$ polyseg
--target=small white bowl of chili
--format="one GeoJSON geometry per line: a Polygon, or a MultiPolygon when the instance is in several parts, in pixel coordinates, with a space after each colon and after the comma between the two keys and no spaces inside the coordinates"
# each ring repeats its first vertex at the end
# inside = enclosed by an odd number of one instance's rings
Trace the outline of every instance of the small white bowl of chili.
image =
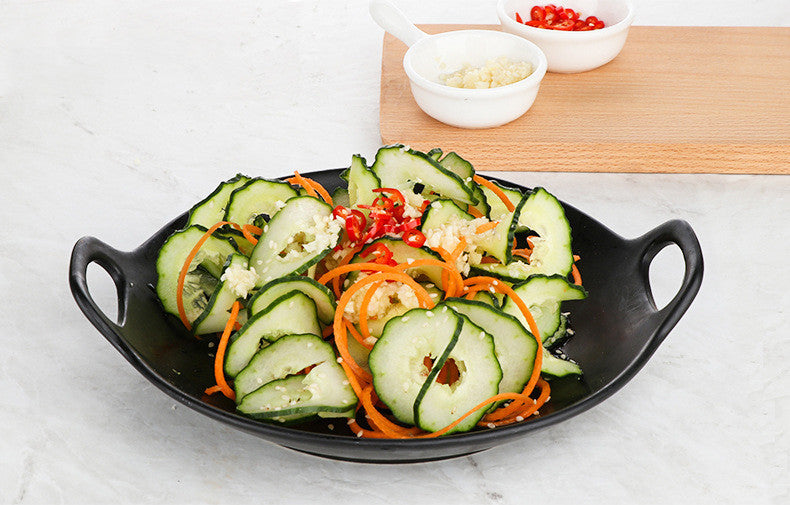
{"type": "Polygon", "coordinates": [[[553,6],[571,9],[578,15],[580,20],[585,20],[591,16],[602,23],[603,27],[593,22],[589,30],[562,30],[526,25],[532,18],[532,9],[536,7],[544,9],[547,4],[529,0],[498,0],[497,13],[503,31],[520,36],[538,45],[547,57],[548,71],[559,73],[575,73],[588,71],[599,67],[613,60],[622,50],[634,17],[634,7],[631,0],[567,0],[553,6]],[[523,21],[517,21],[517,17],[523,21]]]}

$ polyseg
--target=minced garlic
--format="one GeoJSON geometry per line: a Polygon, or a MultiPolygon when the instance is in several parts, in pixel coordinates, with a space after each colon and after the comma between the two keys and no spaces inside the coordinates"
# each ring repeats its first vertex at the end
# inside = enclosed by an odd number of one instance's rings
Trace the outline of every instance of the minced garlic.
{"type": "Polygon", "coordinates": [[[531,75],[534,69],[531,63],[522,61],[513,61],[504,56],[489,60],[483,67],[473,67],[467,64],[460,70],[454,73],[440,76],[443,84],[452,87],[470,89],[483,89],[503,86],[520,81],[531,75]]]}

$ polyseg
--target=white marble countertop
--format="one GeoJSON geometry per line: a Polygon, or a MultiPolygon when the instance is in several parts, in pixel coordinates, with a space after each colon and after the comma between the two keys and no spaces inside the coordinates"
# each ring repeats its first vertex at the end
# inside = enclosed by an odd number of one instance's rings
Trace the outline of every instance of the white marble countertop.
{"type": "MultiPolygon", "coordinates": [[[[266,176],[347,165],[353,152],[371,156],[379,145],[378,106],[382,31],[369,19],[366,1],[76,1],[0,1],[0,318],[4,325],[0,364],[0,503],[404,503],[741,503],[790,503],[788,468],[790,412],[790,345],[787,336],[790,177],[758,176],[523,173],[504,176],[529,186],[542,185],[626,237],[635,237],[674,217],[689,221],[700,238],[707,268],[699,297],[643,370],[622,390],[595,409],[528,438],[474,456],[436,463],[388,467],[334,462],[292,452],[224,426],[175,402],[145,381],[84,318],[71,297],[67,281],[68,257],[76,239],[91,234],[120,249],[130,250],[237,171],[266,176]]],[[[725,1],[637,0],[636,25],[790,25],[790,8],[785,0],[731,0],[725,1]]],[[[400,7],[417,22],[495,23],[494,0],[472,2],[399,0],[400,7]]],[[[673,248],[657,258],[655,289],[665,301],[679,283],[680,255],[673,248]]],[[[114,305],[114,292],[99,268],[91,272],[96,298],[104,308],[114,305]]]]}

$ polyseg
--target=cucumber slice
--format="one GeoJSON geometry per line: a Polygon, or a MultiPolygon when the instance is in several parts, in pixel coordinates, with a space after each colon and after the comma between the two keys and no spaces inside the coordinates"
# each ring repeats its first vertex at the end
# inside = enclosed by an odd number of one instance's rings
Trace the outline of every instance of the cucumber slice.
{"type": "Polygon", "coordinates": [[[403,190],[413,190],[414,184],[421,184],[427,189],[445,197],[464,203],[473,205],[477,203],[473,196],[471,190],[462,179],[442,166],[424,153],[413,150],[401,145],[382,147],[377,153],[375,161],[371,169],[378,177],[383,187],[391,187],[403,190]]]}
{"type": "MultiPolygon", "coordinates": [[[[237,252],[230,241],[213,234],[205,242],[192,261],[184,285],[184,305],[187,310],[187,319],[191,322],[201,314],[215,288],[225,262],[228,256],[237,252]],[[214,277],[213,281],[205,276],[214,277]]],[[[172,234],[161,247],[156,262],[157,277],[156,292],[166,312],[178,316],[177,295],[178,277],[187,257],[195,245],[207,231],[205,227],[194,225],[172,234]]]]}
{"type": "Polygon", "coordinates": [[[487,291],[477,291],[474,296],[472,300],[489,305],[495,308],[499,308],[499,301],[495,295],[487,291]]]}
{"type": "MultiPolygon", "coordinates": [[[[559,327],[561,322],[560,305],[562,301],[583,299],[587,296],[586,292],[582,287],[572,284],[565,278],[558,275],[553,276],[535,275],[525,282],[513,286],[513,289],[528,307],[536,323],[542,341],[553,335],[559,327]]],[[[525,328],[529,328],[523,315],[515,303],[508,296],[502,309],[505,313],[513,315],[523,324],[525,328]]]]}
{"type": "Polygon", "coordinates": [[[484,187],[479,185],[472,180],[475,173],[474,169],[471,163],[454,152],[450,152],[443,158],[439,162],[441,165],[459,176],[472,191],[472,195],[477,201],[475,208],[485,216],[489,216],[490,208],[486,196],[482,189],[484,187]]]}
{"type": "Polygon", "coordinates": [[[449,345],[454,345],[461,331],[463,322],[457,314],[450,310],[443,311],[435,308],[431,310],[413,309],[402,316],[390,320],[386,326],[382,335],[369,354],[368,365],[372,371],[374,389],[379,397],[390,409],[395,417],[404,423],[415,424],[414,413],[416,400],[431,371],[424,364],[424,356],[429,356],[438,362],[449,345]]]}
{"type": "Polygon", "coordinates": [[[560,313],[560,324],[557,330],[551,335],[545,339],[543,339],[543,345],[547,348],[549,348],[569,337],[573,334],[572,330],[569,330],[568,325],[568,318],[566,314],[560,313]]]}
{"type": "Polygon", "coordinates": [[[328,288],[309,277],[300,275],[290,275],[273,280],[261,287],[248,304],[248,313],[250,317],[264,310],[280,297],[292,291],[299,291],[310,297],[315,303],[319,320],[325,324],[331,324],[334,318],[336,303],[334,295],[328,288]]]}
{"type": "Polygon", "coordinates": [[[528,196],[519,216],[519,225],[523,226],[538,234],[540,238],[533,238],[534,247],[530,259],[530,266],[540,273],[547,275],[558,274],[567,276],[571,271],[573,260],[573,255],[571,245],[571,228],[561,204],[556,198],[544,189],[539,187],[528,196]]]}
{"type": "Polygon", "coordinates": [[[371,205],[378,195],[371,190],[381,187],[380,178],[367,167],[365,159],[358,155],[353,155],[350,167],[341,176],[345,178],[348,182],[348,188],[349,202],[350,206],[367,205],[371,205]]]}
{"type": "Polygon", "coordinates": [[[428,157],[429,157],[435,161],[439,161],[443,153],[442,149],[440,148],[434,148],[432,149],[426,153],[428,157]]]}
{"type": "Polygon", "coordinates": [[[310,366],[329,361],[334,361],[336,357],[331,345],[315,335],[305,334],[283,336],[270,345],[258,351],[243,370],[236,375],[234,382],[237,403],[240,403],[244,396],[274,380],[282,379],[295,374],[310,366]]]}
{"type": "Polygon", "coordinates": [[[336,361],[332,360],[317,365],[306,375],[296,375],[273,381],[244,396],[236,408],[241,412],[256,419],[284,422],[307,418],[320,413],[322,417],[347,417],[352,416],[357,399],[342,368],[336,361]]]}
{"type": "Polygon", "coordinates": [[[350,198],[348,190],[345,188],[339,187],[334,190],[332,194],[332,199],[334,206],[350,207],[350,198]]]}
{"type": "Polygon", "coordinates": [[[556,377],[563,377],[569,375],[582,375],[582,369],[574,362],[557,356],[543,347],[542,354],[543,352],[541,373],[556,377]]]}
{"type": "Polygon", "coordinates": [[[250,263],[259,275],[258,288],[271,280],[290,274],[300,274],[323,258],[337,243],[342,228],[338,221],[332,217],[332,207],[320,200],[309,196],[290,198],[282,209],[271,218],[250,257],[250,263]]]}
{"type": "MultiPolygon", "coordinates": [[[[199,267],[187,274],[184,284],[183,295],[183,304],[187,320],[192,323],[205,311],[208,306],[213,293],[215,293],[219,281],[202,267],[199,267]]],[[[177,309],[174,315],[178,316],[177,309]]]]}
{"type": "Polygon", "coordinates": [[[515,317],[504,313],[488,304],[464,299],[454,298],[446,300],[443,304],[466,316],[479,327],[483,328],[493,337],[496,356],[502,371],[502,379],[499,385],[498,393],[513,392],[521,392],[532,374],[538,346],[536,339],[523,326],[515,317]]]}
{"type": "Polygon", "coordinates": [[[297,191],[286,182],[259,178],[255,178],[231,193],[227,209],[223,220],[243,225],[248,224],[253,224],[258,216],[265,215],[271,217],[291,198],[298,196],[297,191]]]}
{"type": "MultiPolygon", "coordinates": [[[[447,229],[449,227],[450,234],[454,237],[465,236],[468,243],[474,246],[505,263],[511,262],[512,252],[511,246],[515,235],[519,215],[524,200],[519,201],[514,212],[503,215],[495,228],[480,234],[476,233],[475,229],[478,225],[471,229],[463,229],[470,226],[466,223],[476,220],[473,216],[458,206],[455,202],[445,199],[440,199],[433,202],[424,213],[420,229],[425,233],[435,230],[447,229]]],[[[482,224],[488,221],[481,218],[478,223],[482,224]]]]}
{"type": "Polygon", "coordinates": [[[424,232],[430,230],[437,229],[453,221],[471,221],[475,219],[473,215],[470,214],[453,201],[448,199],[436,199],[427,207],[421,219],[420,230],[424,232]]]}
{"type": "Polygon", "coordinates": [[[239,252],[248,257],[254,248],[254,245],[239,231],[234,228],[226,226],[222,226],[218,231],[216,235],[225,238],[232,242],[239,252]]]}
{"type": "Polygon", "coordinates": [[[195,225],[199,225],[203,226],[207,229],[223,219],[232,192],[247,183],[250,179],[246,175],[238,174],[233,178],[223,182],[209,195],[190,209],[187,226],[195,225]]]}
{"type": "MultiPolygon", "coordinates": [[[[238,292],[238,288],[227,274],[234,269],[248,271],[248,259],[240,254],[231,254],[225,264],[224,273],[209,300],[206,307],[193,324],[193,334],[199,335],[223,331],[227,323],[233,303],[239,298],[245,297],[238,292]]],[[[242,325],[246,319],[240,311],[243,319],[237,321],[242,325]]]]}
{"type": "MultiPolygon", "coordinates": [[[[492,337],[463,316],[443,305],[430,310],[414,309],[388,322],[381,337],[370,353],[369,364],[373,377],[374,387],[380,399],[390,408],[397,419],[408,424],[419,424],[421,428],[433,431],[440,429],[475,405],[496,393],[503,374],[495,357],[492,337]],[[440,384],[434,380],[448,359],[453,359],[460,373],[459,379],[452,384],[440,384]],[[427,356],[434,360],[431,369],[427,368],[424,361],[427,356]]],[[[483,414],[482,410],[460,424],[453,432],[471,429],[483,414]]]]}
{"type": "MultiPolygon", "coordinates": [[[[491,220],[499,220],[503,216],[509,213],[506,206],[499,196],[487,187],[480,185],[479,187],[485,196],[487,202],[490,207],[489,216],[491,220]]],[[[503,185],[495,181],[490,181],[504,192],[514,207],[522,200],[524,196],[521,191],[503,185]]]]}
{"type": "MultiPolygon", "coordinates": [[[[448,346],[445,361],[436,361],[415,404],[415,422],[422,429],[428,431],[438,431],[453,422],[462,415],[488,398],[497,394],[503,374],[495,353],[495,346],[492,336],[462,314],[462,329],[454,346],[448,346]],[[436,375],[446,360],[454,361],[460,373],[459,379],[451,384],[442,384],[435,380],[436,375]]],[[[488,409],[483,408],[466,418],[448,433],[463,432],[473,428],[488,409]]]]}
{"type": "Polygon", "coordinates": [[[315,303],[306,295],[298,291],[294,291],[281,297],[267,308],[251,317],[243,327],[231,337],[231,341],[225,360],[224,368],[227,375],[234,377],[246,366],[262,345],[272,342],[285,335],[294,334],[311,334],[321,336],[321,330],[316,313],[315,303]]]}

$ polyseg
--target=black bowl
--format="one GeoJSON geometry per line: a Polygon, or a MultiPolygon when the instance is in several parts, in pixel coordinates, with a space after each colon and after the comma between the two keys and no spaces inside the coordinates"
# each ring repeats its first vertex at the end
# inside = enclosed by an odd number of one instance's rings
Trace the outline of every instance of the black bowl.
{"type": "MultiPolygon", "coordinates": [[[[70,284],[75,300],[88,319],[144,377],[176,400],[212,418],[285,447],[328,458],[381,463],[399,463],[438,460],[465,455],[491,448],[560,422],[597,405],[627,383],[640,370],[688,308],[699,289],[704,268],[700,246],[692,228],[684,221],[672,220],[633,240],[624,239],[573,207],[563,204],[573,231],[573,250],[583,258],[583,279],[590,296],[584,301],[566,302],[576,335],[564,345],[564,352],[583,366],[584,378],[553,382],[551,399],[538,416],[518,424],[431,439],[383,440],[355,438],[342,420],[317,421],[297,426],[280,426],[256,421],[234,413],[234,404],[220,395],[208,396],[202,392],[214,382],[209,344],[190,335],[176,317],[163,313],[153,288],[156,281],[155,261],[160,246],[169,235],[186,224],[186,213],[176,218],[132,252],[121,252],[92,237],[84,237],[75,244],[70,263],[70,284]],[[683,254],[686,269],[680,290],[663,309],[657,310],[651,294],[648,270],[653,257],[665,246],[677,243],[683,254]],[[111,321],[92,300],[86,280],[87,266],[94,261],[106,270],[116,284],[118,297],[118,323],[111,321]]],[[[331,190],[343,184],[336,169],[305,174],[331,190]]]]}

